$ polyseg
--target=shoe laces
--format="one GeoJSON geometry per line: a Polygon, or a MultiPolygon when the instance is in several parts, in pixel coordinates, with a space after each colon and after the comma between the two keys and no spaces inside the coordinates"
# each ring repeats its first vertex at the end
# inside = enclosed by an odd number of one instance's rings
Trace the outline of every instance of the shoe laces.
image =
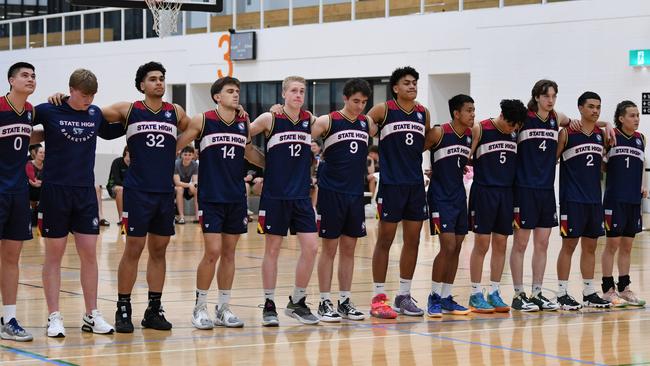
{"type": "Polygon", "coordinates": [[[24,328],[21,327],[15,318],[12,318],[6,325],[10,327],[14,333],[20,333],[25,332],[24,328]]]}
{"type": "Polygon", "coordinates": [[[546,303],[548,303],[551,301],[545,297],[540,291],[536,297],[546,303]]]}
{"type": "Polygon", "coordinates": [[[326,313],[331,313],[335,312],[334,306],[331,300],[324,300],[322,303],[322,305],[326,313]]]}
{"type": "Polygon", "coordinates": [[[357,310],[354,304],[348,299],[340,304],[340,305],[345,311],[349,313],[352,312],[356,312],[357,310]]]}

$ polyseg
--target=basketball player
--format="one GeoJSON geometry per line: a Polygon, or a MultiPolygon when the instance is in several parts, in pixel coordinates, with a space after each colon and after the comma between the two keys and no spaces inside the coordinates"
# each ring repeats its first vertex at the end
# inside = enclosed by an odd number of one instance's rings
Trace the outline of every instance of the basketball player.
{"type": "Polygon", "coordinates": [[[317,324],[319,320],[306,304],[305,291],[312,273],[318,249],[315,215],[309,195],[311,182],[310,169],[312,156],[310,151],[311,137],[311,127],[314,117],[303,109],[306,82],[303,77],[291,76],[284,79],[282,86],[282,95],[285,101],[282,113],[266,112],[259,116],[251,123],[250,130],[251,137],[264,131],[266,139],[265,170],[258,222],[258,232],[265,235],[265,252],[262,267],[262,276],[264,292],[263,326],[279,326],[274,298],[277,275],[277,263],[281,244],[289,229],[297,234],[301,250],[296,269],[295,286],[284,314],[299,320],[302,324],[317,324]]]}
{"type": "Polygon", "coordinates": [[[603,211],[600,181],[601,166],[604,149],[604,135],[600,128],[596,126],[601,108],[601,98],[594,92],[585,92],[579,97],[578,102],[582,125],[580,131],[569,127],[561,130],[558,139],[557,156],[560,160],[560,233],[562,237],[562,248],[558,255],[557,268],[559,288],[557,296],[558,303],[563,310],[578,310],[583,306],[569,295],[567,286],[571,265],[571,258],[579,239],[581,243],[580,267],[583,279],[583,304],[588,307],[607,308],[611,306],[610,302],[601,298],[594,285],[595,252],[598,237],[604,235],[603,224],[603,211]]]}
{"type": "Polygon", "coordinates": [[[507,238],[512,234],[512,225],[511,214],[513,206],[512,186],[515,178],[517,143],[517,130],[526,118],[527,110],[520,100],[501,100],[501,114],[495,119],[484,120],[472,128],[472,157],[474,172],[469,201],[470,225],[475,234],[474,246],[470,258],[471,293],[469,304],[471,310],[478,313],[509,312],[510,308],[502,299],[500,292],[500,283],[505,262],[507,238]],[[492,248],[490,262],[490,273],[491,287],[486,300],[483,295],[481,287],[481,280],[485,255],[490,247],[492,248]]]}
{"type": "Polygon", "coordinates": [[[640,119],[638,107],[632,101],[623,101],[617,105],[614,120],[616,127],[616,145],[607,152],[607,170],[605,196],[603,205],[605,210],[605,227],[607,238],[607,244],[602,256],[602,269],[603,275],[602,282],[603,298],[618,307],[627,306],[645,306],[645,300],[639,298],[630,288],[630,256],[635,235],[641,231],[641,197],[646,198],[648,194],[647,184],[644,173],[644,152],[646,143],[645,136],[637,131],[640,119]],[[616,286],[612,275],[614,258],[617,252],[619,277],[616,286]]]}
{"type": "Polygon", "coordinates": [[[466,193],[463,183],[464,170],[470,155],[472,143],[472,127],[474,123],[475,113],[474,101],[470,96],[459,94],[450,99],[448,103],[452,121],[432,128],[425,143],[425,147],[431,147],[431,162],[432,176],[428,191],[427,201],[429,205],[431,235],[439,235],[440,243],[440,251],[434,261],[432,271],[432,289],[428,299],[427,313],[429,317],[440,317],[443,313],[453,315],[468,315],[470,311],[455,301],[451,293],[458,266],[458,260],[463,240],[468,231],[466,193]]]}
{"type": "Polygon", "coordinates": [[[212,329],[214,325],[229,327],[244,327],[244,322],[232,312],[229,305],[235,270],[235,249],[241,233],[247,233],[247,203],[245,185],[243,178],[245,157],[260,167],[264,167],[264,158],[250,143],[248,115],[238,115],[240,90],[240,83],[238,79],[224,76],[213,83],[210,91],[212,100],[217,104],[216,108],[193,117],[187,129],[178,139],[177,150],[185,147],[191,142],[198,138],[200,142],[199,187],[199,220],[203,233],[205,245],[205,251],[197,270],[196,302],[191,322],[197,329],[212,329]],[[214,276],[217,260],[219,264],[217,275],[219,293],[219,304],[215,307],[216,319],[212,321],[207,309],[207,294],[214,276]]]}
{"type": "Polygon", "coordinates": [[[23,62],[18,62],[9,67],[7,75],[11,91],[4,96],[0,96],[0,241],[0,254],[2,274],[0,285],[3,307],[3,316],[0,320],[0,337],[6,340],[23,341],[31,341],[34,337],[20,325],[16,318],[16,303],[19,274],[18,264],[23,241],[32,239],[30,204],[25,166],[27,161],[29,142],[32,128],[33,106],[26,100],[36,89],[36,77],[34,65],[23,62]]]}
{"type": "Polygon", "coordinates": [[[34,124],[43,124],[45,141],[48,151],[44,161],[43,181],[39,205],[39,228],[45,240],[45,258],[42,275],[43,285],[49,313],[47,331],[48,337],[65,337],[65,330],[59,306],[59,296],[61,285],[61,264],[67,242],[68,232],[73,233],[80,262],[80,277],[86,311],[82,321],[82,331],[105,334],[113,333],[113,327],[106,322],[97,308],[98,269],[96,255],[96,244],[99,231],[98,204],[94,183],[94,169],[96,142],[97,136],[104,138],[115,138],[120,136],[119,129],[115,130],[105,121],[98,106],[91,105],[98,86],[96,77],[90,70],[78,69],[73,72],[69,79],[70,97],[60,105],[46,103],[36,106],[34,124]]]}
{"type": "Polygon", "coordinates": [[[364,203],[364,177],[367,171],[366,167],[368,140],[369,135],[375,135],[377,131],[376,125],[370,122],[363,113],[371,92],[369,84],[363,79],[349,79],[343,87],[344,109],[317,118],[311,130],[312,138],[324,138],[324,148],[318,172],[318,209],[319,235],[322,239],[323,245],[318,264],[319,285],[321,296],[318,311],[321,320],[327,322],[338,322],[343,318],[354,320],[363,320],[366,316],[355,307],[350,298],[354,263],[354,255],[357,239],[366,235],[364,203]],[[338,270],[340,297],[336,310],[330,296],[333,265],[337,250],[340,252],[338,270]]]}
{"type": "Polygon", "coordinates": [[[422,164],[425,135],[429,130],[429,112],[425,107],[416,102],[419,73],[411,67],[407,66],[394,70],[390,78],[390,85],[393,99],[375,106],[367,113],[371,120],[377,123],[379,130],[379,151],[381,166],[377,204],[379,219],[379,231],[372,262],[374,295],[371,301],[371,315],[380,318],[396,318],[397,312],[411,316],[422,316],[424,312],[415,303],[410,293],[412,280],[417,258],[421,227],[427,211],[422,164]],[[403,229],[403,245],[400,258],[400,281],[398,293],[391,309],[385,289],[385,284],[390,248],[392,244],[400,221],[403,229]]]}
{"type": "MultiPolygon", "coordinates": [[[[554,311],[559,309],[557,302],[548,299],[541,293],[546,264],[548,243],[552,227],[557,226],[557,216],[554,189],[558,127],[571,125],[575,129],[580,129],[580,120],[573,120],[554,110],[559,86],[554,81],[542,79],[536,82],[531,91],[531,98],[528,104],[528,115],[522,126],[518,135],[517,166],[514,189],[514,230],[513,246],[510,258],[510,266],[513,278],[514,294],[512,305],[513,309],[526,312],[539,310],[554,311]],[[523,284],[523,262],[531,231],[533,235],[532,278],[532,291],[530,299],[525,295],[523,284]]],[[[608,123],[598,122],[598,126],[607,128],[607,135],[613,137],[613,131],[608,123]]]]}

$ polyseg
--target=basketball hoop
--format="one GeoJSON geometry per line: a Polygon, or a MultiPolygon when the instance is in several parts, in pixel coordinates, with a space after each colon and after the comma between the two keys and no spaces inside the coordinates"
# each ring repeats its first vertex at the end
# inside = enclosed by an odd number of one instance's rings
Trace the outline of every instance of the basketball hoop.
{"type": "Polygon", "coordinates": [[[169,0],[165,1],[161,0],[144,0],[151,11],[153,16],[153,28],[159,37],[162,38],[166,37],[177,31],[177,27],[178,15],[182,6],[182,2],[178,0],[169,0]]]}

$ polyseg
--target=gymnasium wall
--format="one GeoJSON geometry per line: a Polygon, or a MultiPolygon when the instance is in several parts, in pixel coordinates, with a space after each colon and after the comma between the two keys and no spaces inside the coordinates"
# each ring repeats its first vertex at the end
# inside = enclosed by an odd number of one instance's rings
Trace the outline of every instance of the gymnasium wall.
{"type": "MultiPolygon", "coordinates": [[[[397,66],[412,65],[420,72],[419,100],[432,107],[433,120],[440,122],[449,119],[444,100],[459,90],[470,92],[477,103],[477,120],[496,115],[500,98],[518,98],[527,101],[533,83],[540,78],[550,78],[558,82],[560,87],[557,109],[577,117],[576,99],[583,90],[594,90],[603,96],[602,119],[611,120],[616,103],[624,98],[640,103],[642,91],[650,92],[650,75],[648,69],[628,67],[628,50],[650,48],[650,0],[584,0],[557,3],[395,17],[265,29],[258,32],[257,61],[235,62],[232,66],[233,75],[244,81],[279,80],[290,74],[298,74],[310,79],[386,76],[397,66]]],[[[137,66],[150,60],[161,61],[168,70],[167,81],[171,84],[187,84],[188,112],[197,113],[212,106],[205,89],[216,77],[218,70],[228,74],[229,66],[224,60],[227,42],[219,46],[219,39],[227,37],[227,33],[211,33],[156,39],[63,46],[0,52],[0,68],[6,70],[11,63],[21,60],[32,62],[37,68],[38,88],[31,101],[38,104],[54,91],[65,91],[69,74],[77,67],[90,68],[98,75],[100,86],[95,102],[100,105],[117,101],[141,98],[133,80],[137,66]]],[[[100,141],[97,153],[119,155],[124,140],[100,141]]],[[[650,127],[642,122],[641,130],[650,135],[650,127]]],[[[644,115],[641,122],[650,121],[644,115]]]]}

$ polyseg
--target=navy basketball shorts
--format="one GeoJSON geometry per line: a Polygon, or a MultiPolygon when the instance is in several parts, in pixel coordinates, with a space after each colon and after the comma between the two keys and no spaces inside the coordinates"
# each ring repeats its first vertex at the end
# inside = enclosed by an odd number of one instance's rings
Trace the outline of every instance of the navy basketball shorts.
{"type": "Polygon", "coordinates": [[[242,234],[247,232],[248,219],[247,212],[247,201],[222,203],[199,201],[199,220],[203,233],[209,233],[242,234]]]}
{"type": "Polygon", "coordinates": [[[261,234],[268,234],[286,236],[289,229],[293,233],[313,233],[317,232],[316,221],[315,214],[311,203],[311,199],[307,198],[303,199],[286,200],[267,198],[262,195],[260,202],[260,209],[258,217],[258,224],[257,231],[261,234]]]}
{"type": "Polygon", "coordinates": [[[466,199],[463,195],[452,201],[438,200],[429,195],[428,199],[429,213],[429,222],[431,235],[437,235],[443,233],[453,233],[457,235],[464,235],[468,233],[468,225],[467,204],[466,199]]]}
{"type": "Polygon", "coordinates": [[[0,193],[0,239],[5,240],[23,241],[32,239],[31,214],[30,209],[29,190],[23,192],[15,193],[0,193]]]}
{"type": "Polygon", "coordinates": [[[508,236],[513,234],[512,222],[513,214],[513,194],[512,187],[488,187],[473,183],[470,190],[469,207],[469,225],[473,232],[479,234],[489,234],[494,233],[508,236]]]}
{"type": "Polygon", "coordinates": [[[550,228],[558,226],[555,194],[553,189],[541,189],[521,187],[514,186],[514,194],[513,225],[515,229],[521,228],[523,229],[550,228]]]}
{"type": "Polygon", "coordinates": [[[585,237],[594,239],[599,237],[605,235],[603,217],[603,207],[601,203],[588,203],[566,202],[561,202],[560,207],[560,235],[564,238],[574,238],[585,237]]]}
{"type": "Polygon", "coordinates": [[[139,237],[143,237],[150,233],[161,236],[171,236],[175,234],[174,224],[175,212],[175,207],[174,202],[175,196],[175,192],[147,192],[125,187],[123,191],[124,211],[123,209],[122,224],[127,236],[139,237]]]}
{"type": "Polygon", "coordinates": [[[412,185],[393,185],[383,184],[380,179],[377,197],[377,209],[380,220],[393,223],[397,223],[402,220],[417,221],[425,221],[427,217],[426,192],[425,194],[424,184],[412,185]]]}
{"type": "Polygon", "coordinates": [[[603,203],[604,209],[604,219],[606,234],[607,237],[633,237],[642,230],[642,224],[641,205],[639,204],[620,202],[606,198],[603,203]]]}
{"type": "Polygon", "coordinates": [[[39,226],[42,236],[48,238],[59,238],[67,236],[70,232],[75,233],[97,235],[99,233],[98,205],[95,187],[79,187],[65,186],[53,184],[43,184],[41,192],[41,196],[38,209],[39,213],[39,226]]]}
{"type": "Polygon", "coordinates": [[[364,201],[363,195],[353,195],[332,191],[321,187],[318,192],[317,211],[318,211],[317,222],[319,237],[327,239],[337,239],[342,235],[357,238],[366,236],[364,201]]]}

